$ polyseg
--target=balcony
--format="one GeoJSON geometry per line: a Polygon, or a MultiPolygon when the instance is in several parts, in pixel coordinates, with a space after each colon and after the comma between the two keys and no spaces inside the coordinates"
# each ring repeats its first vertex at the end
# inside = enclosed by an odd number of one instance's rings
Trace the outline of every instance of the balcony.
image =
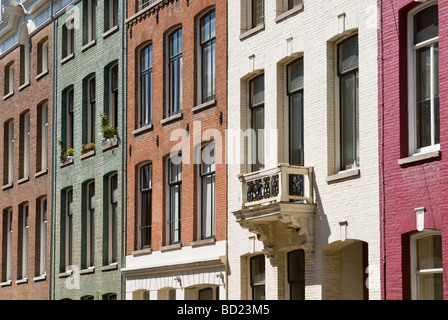
{"type": "Polygon", "coordinates": [[[264,243],[264,252],[268,257],[272,257],[274,244],[273,223],[283,223],[287,229],[296,232],[302,238],[302,248],[312,251],[314,246],[313,231],[313,219],[316,207],[314,199],[314,168],[307,167],[292,166],[288,164],[279,164],[277,167],[247,174],[239,175],[242,186],[242,200],[241,209],[233,213],[238,223],[244,228],[257,235],[258,239],[264,243]]]}

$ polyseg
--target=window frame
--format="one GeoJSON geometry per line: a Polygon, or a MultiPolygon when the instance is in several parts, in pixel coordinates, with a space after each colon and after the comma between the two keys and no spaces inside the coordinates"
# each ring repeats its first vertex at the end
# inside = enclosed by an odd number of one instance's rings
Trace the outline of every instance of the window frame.
{"type": "Polygon", "coordinates": [[[359,168],[360,164],[359,143],[359,70],[359,40],[358,33],[355,33],[338,41],[335,45],[335,106],[336,104],[335,113],[335,144],[336,142],[335,151],[335,166],[336,172],[346,171],[359,168]],[[355,114],[353,115],[355,128],[352,128],[353,139],[353,155],[354,159],[353,163],[343,167],[343,159],[342,161],[344,147],[342,140],[342,132],[343,128],[342,119],[343,106],[342,101],[343,97],[342,92],[342,78],[348,75],[354,75],[355,79],[355,100],[356,104],[355,109],[355,114]],[[358,63],[356,68],[352,68],[343,72],[340,71],[340,49],[342,45],[350,41],[355,38],[358,38],[358,63]]]}
{"type": "Polygon", "coordinates": [[[247,25],[246,31],[248,31],[257,27],[264,24],[265,22],[265,0],[246,0],[247,17],[246,18],[246,27],[247,25]],[[254,21],[256,16],[255,14],[254,3],[256,1],[260,1],[261,3],[262,8],[261,12],[261,16],[258,18],[261,20],[255,23],[254,21]]]}
{"type": "Polygon", "coordinates": [[[109,121],[111,125],[112,125],[114,129],[118,129],[118,122],[119,118],[118,114],[119,106],[119,83],[118,85],[119,77],[119,71],[118,62],[109,68],[109,121]]]}
{"type": "Polygon", "coordinates": [[[166,218],[168,227],[167,234],[168,243],[171,245],[173,244],[177,244],[182,242],[182,178],[182,155],[176,154],[175,156],[171,156],[166,160],[167,174],[167,190],[168,194],[167,201],[168,201],[167,208],[168,209],[166,218]],[[177,199],[178,207],[174,208],[172,204],[173,200],[172,191],[176,189],[178,187],[177,199]],[[179,170],[177,170],[177,177],[180,173],[180,179],[173,180],[173,166],[179,166],[179,170]],[[172,159],[176,159],[174,164],[172,159]]]}
{"type": "Polygon", "coordinates": [[[96,133],[96,104],[96,75],[94,75],[88,79],[87,84],[87,139],[86,144],[95,143],[96,133]]]}
{"type": "Polygon", "coordinates": [[[23,153],[22,156],[22,163],[23,169],[21,179],[29,178],[30,172],[30,136],[31,132],[30,123],[30,111],[26,111],[22,116],[23,123],[22,140],[23,145],[22,148],[23,153]]]}
{"type": "Polygon", "coordinates": [[[65,265],[66,271],[69,271],[73,263],[73,188],[70,188],[65,191],[65,250],[65,265]]]}
{"type": "Polygon", "coordinates": [[[66,91],[66,116],[67,114],[66,121],[66,150],[71,149],[69,148],[74,148],[74,88],[71,88],[66,91]]]}
{"type": "Polygon", "coordinates": [[[12,228],[13,220],[13,210],[12,208],[8,208],[4,214],[6,214],[6,226],[5,224],[7,234],[6,249],[6,276],[5,280],[8,281],[12,281],[12,267],[13,251],[12,253],[13,247],[13,232],[12,228]]]}
{"type": "Polygon", "coordinates": [[[259,299],[262,300],[266,300],[266,278],[264,279],[264,282],[257,283],[256,284],[254,279],[255,273],[253,262],[257,260],[259,260],[260,265],[257,267],[262,267],[263,271],[259,273],[262,274],[264,273],[264,278],[265,276],[266,277],[266,268],[265,255],[263,254],[259,254],[249,257],[249,284],[251,295],[250,299],[252,300],[256,300],[256,297],[255,290],[262,288],[264,291],[264,299],[259,299]]]}
{"type": "Polygon", "coordinates": [[[216,12],[215,7],[209,10],[198,19],[197,31],[198,37],[197,55],[198,57],[197,61],[198,61],[197,67],[198,71],[197,84],[197,90],[198,88],[197,96],[198,104],[202,104],[216,99],[216,29],[216,12]],[[210,72],[211,77],[208,82],[204,70],[205,58],[205,54],[204,52],[206,48],[211,48],[210,59],[211,67],[210,72]],[[202,32],[203,21],[207,18],[212,16],[213,14],[213,19],[212,21],[210,17],[210,24],[213,22],[214,27],[210,27],[209,34],[210,32],[210,37],[204,40],[202,37],[203,33],[202,32]],[[204,96],[206,90],[204,90],[205,82],[210,83],[212,93],[208,96],[204,96]],[[214,36],[212,31],[214,29],[214,36]]]}
{"type": "Polygon", "coordinates": [[[28,239],[29,235],[28,232],[29,226],[28,222],[29,216],[29,204],[26,202],[20,206],[21,210],[21,218],[22,224],[21,228],[22,246],[21,254],[22,258],[21,275],[21,279],[27,279],[28,277],[28,239]]]}
{"type": "Polygon", "coordinates": [[[40,135],[40,151],[41,155],[40,171],[47,170],[48,170],[48,124],[49,126],[48,117],[48,103],[46,102],[41,105],[39,109],[41,117],[41,121],[40,126],[41,126],[40,135]]]}
{"type": "MultiPolygon", "coordinates": [[[[302,249],[295,249],[297,250],[293,250],[286,253],[286,279],[288,290],[288,296],[289,300],[293,300],[293,291],[293,286],[296,285],[302,286],[301,291],[302,289],[303,301],[305,298],[305,282],[306,284],[305,277],[306,273],[305,266],[305,251],[302,249]],[[300,253],[303,260],[303,277],[303,281],[299,280],[291,280],[291,267],[292,267],[290,263],[291,262],[290,258],[293,254],[297,254],[295,253],[300,253]]],[[[300,300],[298,299],[294,299],[295,300],[300,300]]]]}
{"type": "Polygon", "coordinates": [[[118,204],[118,173],[114,173],[108,178],[109,182],[108,195],[109,201],[108,210],[109,208],[108,223],[108,261],[109,265],[117,262],[118,242],[118,204]]]}
{"type": "Polygon", "coordinates": [[[8,144],[7,148],[8,152],[7,173],[7,179],[8,177],[7,183],[8,185],[12,185],[14,180],[14,146],[15,142],[14,135],[14,118],[6,123],[7,127],[8,141],[7,139],[8,144]]]}
{"type": "Polygon", "coordinates": [[[254,135],[251,135],[251,144],[250,142],[251,149],[248,148],[248,158],[251,172],[261,171],[265,168],[264,164],[265,160],[265,145],[264,147],[265,139],[264,135],[265,127],[265,75],[266,74],[262,73],[252,78],[248,81],[249,91],[248,89],[249,95],[248,105],[249,113],[249,121],[250,129],[254,130],[254,135]],[[258,103],[253,104],[253,93],[252,84],[261,78],[263,78],[263,101],[258,103]],[[262,129],[255,129],[255,125],[254,120],[256,119],[255,112],[262,110],[263,121],[262,119],[262,129]],[[260,162],[260,152],[262,157],[262,162],[260,162]],[[261,137],[261,143],[259,142],[261,137]],[[262,149],[259,149],[261,145],[262,149]]]}
{"type": "Polygon", "coordinates": [[[47,197],[42,197],[39,201],[39,218],[38,218],[40,222],[39,226],[40,230],[39,249],[39,275],[41,276],[46,275],[46,266],[47,248],[46,244],[47,244],[46,238],[47,239],[48,224],[47,220],[48,206],[47,197]]]}
{"type": "Polygon", "coordinates": [[[140,250],[152,248],[152,198],[153,166],[151,162],[149,162],[142,165],[138,168],[138,238],[137,236],[138,243],[138,247],[140,250]],[[147,212],[147,219],[149,224],[143,227],[143,222],[145,219],[143,209],[143,203],[144,199],[143,194],[148,193],[149,207],[149,212],[147,212]],[[148,186],[146,189],[143,182],[144,176],[143,174],[146,167],[148,168],[149,178],[148,182],[148,186]],[[143,243],[144,235],[144,229],[148,229],[149,231],[148,244],[143,243]]]}
{"type": "Polygon", "coordinates": [[[96,195],[95,184],[95,180],[86,183],[86,196],[87,194],[86,203],[87,207],[86,208],[86,268],[94,266],[95,250],[95,211],[96,201],[95,199],[96,195]]]}
{"type": "Polygon", "coordinates": [[[138,94],[137,98],[138,100],[138,107],[137,128],[141,128],[149,125],[153,123],[153,57],[153,47],[152,42],[143,46],[138,52],[138,86],[137,90],[138,94]],[[147,93],[149,93],[148,101],[149,98],[148,104],[144,103],[142,98],[143,92],[143,77],[146,77],[145,88],[147,88],[147,93]],[[146,50],[148,50],[148,68],[144,69],[142,61],[146,55],[146,50]],[[144,118],[148,120],[143,121],[144,118]]]}
{"type": "Polygon", "coordinates": [[[183,74],[183,31],[182,27],[178,27],[167,35],[167,54],[166,77],[167,81],[166,104],[166,117],[170,117],[178,114],[182,112],[182,107],[183,99],[182,94],[183,74]],[[174,35],[177,35],[177,47],[181,50],[175,53],[171,51],[171,48],[175,46],[172,44],[174,35]]]}
{"type": "Polygon", "coordinates": [[[92,42],[96,40],[96,22],[97,12],[96,14],[97,8],[97,1],[95,0],[86,0],[88,1],[87,8],[87,28],[86,33],[87,31],[87,36],[86,38],[88,43],[92,42]]]}
{"type": "MultiPolygon", "coordinates": [[[[440,150],[440,143],[435,142],[436,131],[435,133],[434,94],[434,46],[439,44],[439,32],[438,36],[424,41],[414,45],[414,26],[415,28],[414,18],[421,12],[433,6],[437,6],[438,10],[438,1],[430,1],[421,5],[420,5],[409,12],[407,18],[407,43],[408,65],[407,76],[408,74],[408,152],[409,156],[434,151],[440,150]],[[417,125],[417,85],[417,50],[430,46],[431,64],[430,68],[431,78],[430,82],[431,90],[431,112],[431,145],[418,148],[417,125]]],[[[439,141],[440,139],[440,130],[439,132],[439,141]]],[[[439,131],[440,129],[440,121],[439,123],[439,131]]],[[[438,66],[440,62],[438,61],[438,66]]]]}
{"type": "Polygon", "coordinates": [[[198,174],[199,182],[198,189],[199,201],[198,205],[199,211],[199,226],[198,230],[200,239],[214,239],[216,234],[216,162],[216,144],[214,140],[210,142],[201,148],[201,162],[198,167],[198,174]],[[213,157],[213,163],[211,171],[204,172],[203,167],[208,164],[204,164],[204,152],[208,149],[213,149],[214,156],[213,157]],[[210,195],[204,192],[205,182],[209,177],[211,180],[211,193],[210,195]],[[212,205],[210,214],[204,210],[204,202],[206,196],[212,205]],[[209,221],[207,224],[203,221],[209,221]],[[209,232],[206,230],[209,229],[209,232]]]}

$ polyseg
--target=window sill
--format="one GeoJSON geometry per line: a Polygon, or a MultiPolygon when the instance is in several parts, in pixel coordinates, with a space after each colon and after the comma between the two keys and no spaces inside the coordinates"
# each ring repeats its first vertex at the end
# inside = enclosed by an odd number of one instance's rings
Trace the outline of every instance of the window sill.
{"type": "Polygon", "coordinates": [[[105,139],[102,140],[101,145],[102,151],[105,152],[118,146],[118,138],[116,137],[113,138],[105,139]]]}
{"type": "Polygon", "coordinates": [[[19,92],[23,90],[29,86],[30,86],[30,82],[28,80],[28,82],[23,84],[18,88],[19,92]]]}
{"type": "Polygon", "coordinates": [[[275,18],[275,22],[277,23],[295,14],[303,9],[303,4],[301,4],[279,15],[275,18]]]}
{"type": "Polygon", "coordinates": [[[7,190],[13,187],[13,183],[9,183],[9,184],[4,185],[2,188],[3,191],[7,190]]]}
{"type": "Polygon", "coordinates": [[[74,58],[74,53],[71,53],[71,54],[65,57],[61,60],[61,65],[63,65],[68,62],[74,58]]]}
{"type": "Polygon", "coordinates": [[[42,176],[48,173],[48,169],[43,169],[45,170],[42,170],[38,172],[35,174],[35,178],[41,177],[42,176]]]}
{"type": "Polygon", "coordinates": [[[168,117],[160,121],[161,124],[163,125],[176,121],[181,120],[183,117],[183,113],[182,111],[178,113],[168,117]]]}
{"type": "Polygon", "coordinates": [[[417,162],[439,158],[441,156],[441,152],[439,149],[438,151],[434,151],[423,153],[417,154],[404,158],[398,160],[398,164],[401,166],[408,164],[411,164],[417,162]]]}
{"type": "Polygon", "coordinates": [[[262,23],[253,28],[244,32],[245,33],[240,34],[239,39],[242,40],[243,40],[259,32],[260,31],[265,29],[265,25],[266,24],[262,23]]]}
{"type": "Polygon", "coordinates": [[[28,278],[22,278],[24,279],[16,280],[16,283],[17,285],[24,284],[28,283],[28,278]]]}
{"type": "Polygon", "coordinates": [[[160,248],[161,253],[162,252],[166,252],[169,251],[178,250],[182,248],[182,243],[177,243],[175,244],[167,245],[160,248]]]}
{"type": "Polygon", "coordinates": [[[197,113],[203,110],[211,107],[216,105],[217,102],[216,99],[214,99],[209,101],[198,105],[192,108],[192,112],[195,113],[197,113]]]}
{"type": "Polygon", "coordinates": [[[132,133],[134,136],[144,133],[153,129],[153,124],[149,124],[147,125],[146,125],[140,128],[134,130],[132,133]]]}
{"type": "Polygon", "coordinates": [[[84,160],[93,156],[96,154],[95,150],[93,150],[88,152],[87,152],[83,154],[81,154],[81,160],[84,160]]]}
{"type": "Polygon", "coordinates": [[[18,181],[18,185],[25,183],[29,181],[29,177],[25,177],[19,180],[18,181]]]}
{"type": "Polygon", "coordinates": [[[327,177],[326,179],[327,183],[334,182],[335,182],[346,179],[355,177],[359,177],[360,173],[360,169],[358,167],[357,169],[353,169],[341,171],[338,173],[327,177]]]}
{"type": "Polygon", "coordinates": [[[0,287],[2,287],[11,286],[12,282],[11,280],[7,280],[9,281],[2,282],[0,283],[0,287]]]}
{"type": "Polygon", "coordinates": [[[216,242],[216,240],[214,237],[212,238],[205,239],[194,241],[190,243],[191,247],[196,247],[208,245],[217,243],[216,242]]]}
{"type": "Polygon", "coordinates": [[[117,24],[116,26],[115,26],[111,28],[102,35],[103,40],[104,39],[115,33],[119,28],[117,24]]]}
{"type": "Polygon", "coordinates": [[[14,95],[14,91],[11,92],[7,94],[3,97],[3,100],[7,100],[9,98],[14,95]]]}
{"type": "Polygon", "coordinates": [[[145,248],[147,249],[143,249],[134,251],[131,253],[133,257],[135,257],[139,256],[152,254],[152,248],[145,248]]]}
{"type": "Polygon", "coordinates": [[[96,39],[95,39],[91,41],[86,44],[81,48],[81,52],[85,52],[86,51],[92,47],[96,45],[96,39]]]}
{"type": "Polygon", "coordinates": [[[91,274],[95,273],[95,267],[88,267],[87,269],[83,269],[79,271],[79,273],[80,275],[91,274]]]}
{"type": "Polygon", "coordinates": [[[38,75],[37,75],[35,79],[38,81],[39,80],[45,76],[49,74],[48,68],[46,71],[42,72],[38,75]]]}
{"type": "Polygon", "coordinates": [[[67,270],[69,271],[59,273],[59,278],[66,278],[72,275],[73,274],[73,270],[67,270]]]}
{"type": "Polygon", "coordinates": [[[33,281],[36,282],[42,281],[46,280],[46,274],[42,274],[44,275],[37,276],[33,278],[33,281]]]}
{"type": "Polygon", "coordinates": [[[116,263],[111,263],[111,264],[104,266],[101,267],[101,271],[104,272],[116,270],[118,270],[118,264],[116,263]]]}
{"type": "Polygon", "coordinates": [[[72,156],[69,156],[68,158],[63,161],[61,161],[60,166],[61,168],[65,167],[74,163],[74,160],[72,156]]]}

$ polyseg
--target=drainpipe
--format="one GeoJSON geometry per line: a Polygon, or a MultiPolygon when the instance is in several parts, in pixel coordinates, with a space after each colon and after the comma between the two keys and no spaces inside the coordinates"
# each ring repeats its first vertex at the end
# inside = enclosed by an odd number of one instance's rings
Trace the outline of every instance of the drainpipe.
{"type": "Polygon", "coordinates": [[[52,133],[51,164],[51,177],[50,212],[51,229],[50,236],[50,259],[49,282],[49,300],[52,300],[54,293],[53,287],[54,285],[53,276],[54,278],[53,259],[53,248],[54,226],[55,226],[54,219],[54,209],[53,205],[55,202],[54,189],[55,173],[56,167],[55,152],[55,146],[58,143],[55,143],[53,138],[55,133],[56,111],[55,105],[56,103],[56,92],[55,88],[56,82],[55,83],[56,69],[56,58],[55,58],[57,50],[56,49],[56,26],[54,17],[53,6],[53,0],[50,0],[50,8],[51,22],[53,26],[52,53],[53,53],[52,62],[52,112],[51,116],[52,122],[52,133]]]}
{"type": "MultiPolygon", "coordinates": [[[[125,201],[127,192],[126,185],[126,164],[127,148],[126,125],[125,118],[126,120],[125,85],[125,62],[126,56],[124,52],[126,43],[125,39],[126,35],[125,26],[125,7],[126,1],[122,0],[121,3],[121,73],[122,77],[121,82],[121,92],[122,128],[121,132],[122,142],[121,148],[122,154],[122,159],[121,163],[122,171],[121,178],[122,182],[121,187],[122,194],[121,201],[121,209],[122,219],[121,226],[122,230],[121,235],[121,269],[125,268],[126,246],[126,208],[125,210],[126,201],[125,201]]],[[[120,269],[121,281],[121,297],[123,301],[126,297],[126,280],[120,269]]]]}
{"type": "Polygon", "coordinates": [[[383,299],[386,300],[386,258],[385,235],[385,193],[384,170],[384,68],[383,45],[383,14],[382,10],[383,6],[383,1],[379,0],[379,31],[380,59],[379,64],[380,68],[379,75],[380,79],[379,83],[380,87],[380,132],[380,168],[381,190],[381,216],[382,240],[381,238],[382,246],[382,252],[383,274],[383,299]]]}

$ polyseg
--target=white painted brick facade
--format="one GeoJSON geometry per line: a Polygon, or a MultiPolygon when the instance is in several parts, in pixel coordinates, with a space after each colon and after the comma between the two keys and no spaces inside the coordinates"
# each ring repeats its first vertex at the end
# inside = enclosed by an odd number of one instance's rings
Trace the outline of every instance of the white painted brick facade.
{"type": "MultiPolygon", "coordinates": [[[[347,297],[339,295],[341,284],[323,280],[323,273],[339,272],[336,266],[342,262],[329,251],[324,261],[323,249],[336,249],[349,242],[341,243],[341,222],[347,222],[347,239],[361,240],[368,244],[369,284],[369,299],[380,299],[380,235],[378,159],[377,13],[376,0],[351,1],[347,0],[305,1],[302,10],[276,23],[279,5],[273,0],[265,0],[265,24],[264,29],[242,40],[241,8],[245,0],[228,0],[229,25],[228,124],[229,129],[247,129],[247,81],[257,70],[265,73],[265,129],[279,129],[278,147],[266,136],[266,169],[288,161],[284,151],[287,147],[284,142],[285,131],[283,105],[285,64],[295,56],[304,56],[304,125],[305,167],[315,167],[315,197],[317,208],[314,219],[314,254],[306,254],[306,299],[336,299],[347,297]],[[360,177],[327,183],[327,177],[334,174],[334,81],[334,54],[335,43],[354,31],[359,35],[359,87],[360,177]]],[[[229,264],[228,299],[249,299],[246,258],[254,252],[261,252],[263,245],[255,236],[237,223],[233,213],[241,208],[241,184],[237,175],[247,172],[245,165],[230,163],[228,169],[229,202],[228,209],[228,258],[229,264]]],[[[266,258],[266,299],[285,299],[283,259],[284,251],[276,251],[276,257],[272,262],[266,258]]],[[[277,226],[274,231],[276,244],[282,241],[286,234],[283,226],[277,226]]],[[[228,156],[232,157],[240,153],[239,149],[229,145],[228,156]]]]}

